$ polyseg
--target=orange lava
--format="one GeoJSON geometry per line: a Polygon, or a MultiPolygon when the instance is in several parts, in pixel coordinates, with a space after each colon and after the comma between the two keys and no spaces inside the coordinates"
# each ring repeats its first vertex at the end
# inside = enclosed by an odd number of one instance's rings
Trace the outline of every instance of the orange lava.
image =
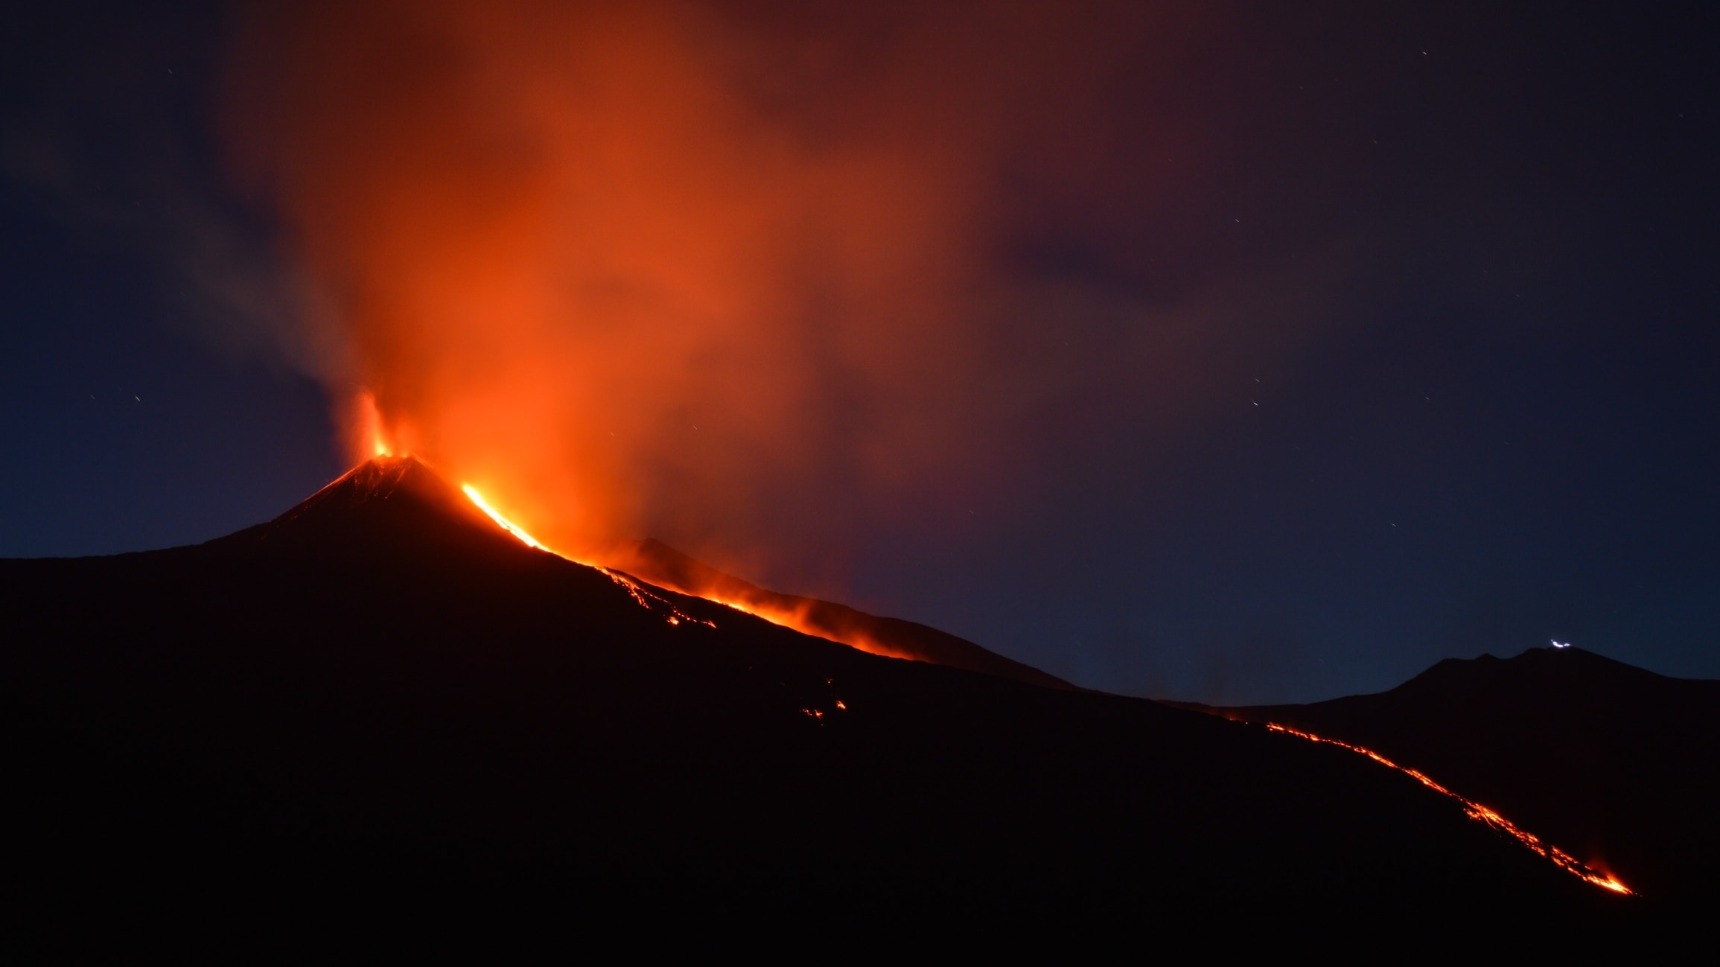
{"type": "Polygon", "coordinates": [[[926,660],[923,656],[877,640],[848,609],[811,599],[772,592],[730,575],[688,560],[684,566],[624,547],[612,549],[606,561],[620,571],[642,575],[657,586],[712,602],[810,636],[833,641],[870,654],[908,660],[926,660]]]}
{"type": "MultiPolygon", "coordinates": [[[[637,604],[649,611],[664,612],[665,621],[672,626],[692,624],[715,628],[714,622],[689,615],[667,599],[625,576],[596,565],[592,566],[623,588],[637,604]]],[[[468,499],[504,530],[528,546],[577,563],[582,563],[548,548],[519,526],[500,513],[485,500],[477,489],[469,484],[461,484],[461,489],[468,499]]]]}
{"type": "Polygon", "coordinates": [[[1402,766],[1375,751],[1360,746],[1275,723],[1266,723],[1269,730],[1291,735],[1314,742],[1333,745],[1363,755],[1380,764],[1409,776],[1431,789],[1460,803],[1468,816],[1507,834],[1567,872],[1591,884],[1621,895],[1636,895],[1614,876],[1593,870],[1567,852],[1544,841],[1508,820],[1496,811],[1458,794],[1417,770],[1402,766]]]}
{"type": "MultiPolygon", "coordinates": [[[[612,569],[577,559],[549,548],[493,507],[473,485],[467,483],[460,486],[468,499],[503,529],[530,547],[548,552],[562,558],[596,568],[625,590],[636,603],[648,610],[666,612],[665,619],[670,625],[695,624],[715,628],[715,622],[691,616],[648,587],[612,569]]],[[[795,614],[783,609],[754,609],[737,602],[682,589],[687,593],[807,634],[823,637],[830,635],[802,627],[795,614]]],[[[868,647],[852,642],[843,642],[864,651],[900,657],[880,647],[868,647]]]]}
{"type": "Polygon", "coordinates": [[[638,605],[652,611],[663,610],[667,611],[665,621],[672,626],[679,626],[683,624],[695,624],[713,628],[717,627],[713,621],[693,617],[677,607],[670,601],[641,584],[621,574],[599,566],[591,565],[627,591],[638,605]]]}
{"type": "Polygon", "coordinates": [[[471,484],[462,484],[461,488],[464,494],[481,510],[505,530],[529,546],[541,550],[547,550],[542,544],[521,528],[502,515],[487,502],[471,484]]]}
{"type": "Polygon", "coordinates": [[[795,608],[777,606],[763,600],[731,598],[695,589],[681,588],[683,592],[712,601],[803,634],[837,642],[866,653],[898,659],[918,660],[919,656],[886,645],[865,634],[852,629],[835,628],[808,620],[807,613],[814,606],[810,602],[795,608]]]}

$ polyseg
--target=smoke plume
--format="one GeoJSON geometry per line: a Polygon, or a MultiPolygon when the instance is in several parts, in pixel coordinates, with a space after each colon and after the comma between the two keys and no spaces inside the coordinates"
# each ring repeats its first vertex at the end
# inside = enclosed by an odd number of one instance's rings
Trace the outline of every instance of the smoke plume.
{"type": "MultiPolygon", "coordinates": [[[[1143,328],[1140,306],[1094,286],[1044,285],[1022,270],[1021,222],[1039,211],[1082,212],[1084,233],[1126,221],[1188,162],[1141,168],[1121,146],[1140,121],[1107,110],[1104,91],[1147,31],[1131,5],[908,4],[811,13],[805,4],[375,1],[295,3],[259,8],[235,48],[226,123],[232,165],[244,190],[274,206],[319,307],[312,344],[341,347],[330,388],[358,427],[358,399],[372,398],[388,441],[475,485],[554,548],[598,557],[612,541],[652,534],[729,561],[787,541],[814,548],[913,506],[1000,485],[1035,434],[1033,407],[1068,398],[1073,372],[1112,378],[1144,337],[1175,348],[1200,326],[1183,305],[1143,328]]],[[[1153,373],[1130,362],[1126,381],[1156,386],[1187,366],[1172,349],[1153,373]]]]}

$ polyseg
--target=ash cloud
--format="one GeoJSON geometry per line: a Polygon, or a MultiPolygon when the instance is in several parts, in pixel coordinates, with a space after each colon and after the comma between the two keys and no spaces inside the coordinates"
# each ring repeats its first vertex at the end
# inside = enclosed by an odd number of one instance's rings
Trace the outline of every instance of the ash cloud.
{"type": "Polygon", "coordinates": [[[1218,243],[1163,235],[1204,216],[1178,199],[1203,195],[1209,138],[1175,97],[1176,49],[1197,24],[1146,13],[1131,4],[913,4],[819,11],[801,4],[375,2],[259,6],[233,51],[224,121],[231,165],[241,189],[279,216],[291,255],[324,312],[305,321],[307,343],[331,347],[321,368],[340,406],[369,391],[395,444],[482,486],[552,546],[599,557],[608,541],[655,534],[723,564],[746,560],[755,575],[790,569],[820,590],[841,578],[841,549],[882,525],[961,529],[957,507],[977,491],[1030,491],[1071,410],[1103,410],[1106,425],[1138,442],[1177,428],[1211,391],[1190,374],[1235,355],[1291,356],[1311,335],[1329,265],[1289,290],[1212,274],[1189,250],[1218,243]],[[1272,337],[1235,351],[1234,319],[1275,312],[1272,337]]]}

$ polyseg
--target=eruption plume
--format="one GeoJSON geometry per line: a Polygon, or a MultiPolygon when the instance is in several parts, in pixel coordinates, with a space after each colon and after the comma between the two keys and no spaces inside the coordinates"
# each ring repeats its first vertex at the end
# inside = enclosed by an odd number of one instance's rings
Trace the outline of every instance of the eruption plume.
{"type": "MultiPolygon", "coordinates": [[[[1192,324],[1186,310],[1149,315],[1117,294],[1023,280],[1010,255],[1030,196],[1043,187],[1056,207],[1126,220],[1147,172],[1105,150],[1119,129],[1097,106],[1105,78],[1143,34],[1133,4],[1097,4],[1090,14],[1011,4],[886,5],[845,13],[776,4],[315,1],[258,7],[235,44],[224,128],[240,188],[273,208],[318,312],[311,344],[343,347],[324,367],[353,439],[353,457],[414,453],[505,502],[521,525],[558,550],[595,562],[639,536],[657,535],[715,561],[769,571],[761,550],[796,547],[799,563],[840,561],[843,542],[945,496],[1006,487],[1018,452],[1049,431],[1032,409],[1052,398],[1067,412],[1072,381],[1176,391],[1192,324]],[[1108,331],[1048,366],[1037,318],[1108,331]],[[1173,348],[1148,366],[1140,339],[1173,348]]],[[[1111,410],[1149,414],[1160,408],[1136,398],[1111,410]]],[[[841,575],[800,575],[826,586],[841,575]]]]}
{"type": "Polygon", "coordinates": [[[751,51],[739,25],[679,4],[384,3],[288,5],[259,15],[242,47],[230,130],[239,171],[278,204],[295,250],[351,357],[342,384],[365,440],[352,455],[414,451],[498,493],[554,545],[588,554],[643,527],[762,512],[772,483],[806,487],[846,478],[869,484],[932,470],[941,440],[936,396],[958,370],[965,335],[951,307],[963,280],[973,195],[961,158],[968,137],[933,138],[932,118],[886,119],[861,94],[837,94],[839,124],[810,126],[770,100],[784,48],[751,51]]]}

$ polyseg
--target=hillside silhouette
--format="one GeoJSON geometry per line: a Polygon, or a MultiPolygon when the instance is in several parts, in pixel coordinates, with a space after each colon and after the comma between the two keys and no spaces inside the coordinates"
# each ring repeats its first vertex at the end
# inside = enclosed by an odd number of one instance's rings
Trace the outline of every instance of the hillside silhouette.
{"type": "Polygon", "coordinates": [[[970,670],[873,656],[730,609],[523,546],[415,460],[367,463],[273,521],[201,545],[99,558],[0,561],[8,630],[1,689],[14,748],[15,870],[39,907],[90,911],[244,903],[253,911],[305,896],[477,897],[596,910],[847,916],[1056,931],[1076,921],[1118,931],[1177,910],[1230,914],[1297,911],[1337,927],[1360,913],[1402,917],[1635,916],[1642,904],[1595,890],[1465,816],[1457,805],[1347,752],[1141,699],[1036,685],[970,670]]]}

